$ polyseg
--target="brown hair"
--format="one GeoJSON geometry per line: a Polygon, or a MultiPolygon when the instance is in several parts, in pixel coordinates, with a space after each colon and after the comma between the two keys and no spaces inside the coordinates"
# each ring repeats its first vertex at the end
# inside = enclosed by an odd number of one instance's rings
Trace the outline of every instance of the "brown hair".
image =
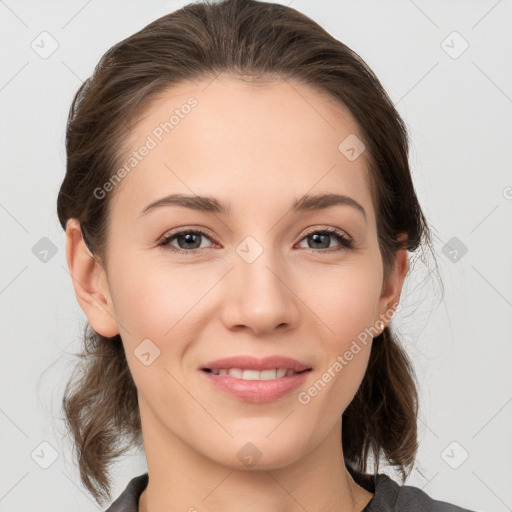
{"type": "MultiPolygon", "coordinates": [[[[214,77],[221,73],[245,79],[294,79],[313,86],[347,108],[357,123],[365,143],[385,281],[392,268],[397,249],[406,246],[409,252],[424,246],[432,250],[431,234],[415,193],[408,162],[408,136],[405,125],[376,76],[358,55],[305,15],[287,6],[250,0],[225,0],[217,3],[203,2],[190,4],[153,22],[108,50],[97,65],[92,76],[83,83],[75,95],[69,114],[66,136],[67,170],[58,196],[57,211],[62,228],[70,218],[79,219],[84,239],[99,262],[106,267],[105,252],[111,194],[99,200],[93,191],[109,180],[119,165],[130,130],[148,104],[168,88],[183,81],[214,77]],[[407,234],[406,242],[400,240],[400,234],[407,234]]],[[[143,446],[136,388],[128,367],[120,337],[107,338],[94,332],[87,323],[81,363],[67,384],[63,400],[66,424],[73,437],[82,481],[98,502],[105,497],[110,498],[109,464],[130,448],[143,446]]],[[[369,457],[373,456],[376,473],[381,456],[401,471],[403,481],[412,468],[416,457],[418,401],[414,372],[396,334],[387,327],[374,340],[366,373],[359,390],[343,414],[342,443],[345,458],[351,467],[365,473],[369,457]]]]}

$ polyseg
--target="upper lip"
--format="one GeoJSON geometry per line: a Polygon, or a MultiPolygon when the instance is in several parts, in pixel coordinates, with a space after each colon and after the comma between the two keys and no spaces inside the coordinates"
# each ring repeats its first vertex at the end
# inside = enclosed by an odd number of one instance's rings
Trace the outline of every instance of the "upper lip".
{"type": "Polygon", "coordinates": [[[284,368],[299,372],[312,368],[308,365],[289,357],[277,355],[258,358],[248,355],[241,355],[218,359],[204,364],[200,368],[214,370],[236,368],[262,371],[263,370],[284,368]]]}

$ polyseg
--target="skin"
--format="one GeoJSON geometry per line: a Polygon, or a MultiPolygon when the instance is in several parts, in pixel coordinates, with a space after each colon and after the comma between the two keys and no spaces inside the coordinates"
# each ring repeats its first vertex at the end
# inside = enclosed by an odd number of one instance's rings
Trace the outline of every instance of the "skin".
{"type": "MultiPolygon", "coordinates": [[[[102,268],[84,246],[76,219],[67,224],[67,257],[77,299],[95,331],[109,337],[120,333],[138,394],[150,483],[139,504],[139,511],[232,511],[239,510],[276,512],[315,511],[361,511],[373,495],[355,484],[344,466],[341,439],[341,415],[356,393],[366,370],[372,340],[306,405],[297,401],[298,392],[309,389],[366,328],[390,322],[384,314],[397,304],[407,269],[407,249],[398,251],[392,276],[383,285],[383,268],[377,239],[376,220],[369,187],[366,153],[350,162],[337,147],[350,134],[362,135],[346,110],[313,88],[297,82],[275,81],[257,85],[225,75],[213,80],[183,83],[168,90],[145,111],[126,145],[128,153],[141,146],[154,128],[193,95],[199,103],[117,186],[112,194],[106,268],[102,268]],[[237,354],[265,355],[282,354],[307,362],[313,369],[301,388],[273,402],[262,404],[242,402],[215,390],[197,368],[214,359],[237,354]],[[138,213],[148,204],[170,193],[209,195],[231,203],[230,215],[223,216],[174,206],[157,209],[140,218],[138,213]],[[357,200],[366,210],[367,220],[355,208],[344,206],[293,214],[288,211],[295,198],[319,192],[343,193],[357,200]],[[182,255],[156,243],[177,227],[198,228],[210,234],[199,238],[195,254],[182,255]],[[317,231],[330,227],[338,228],[354,241],[354,249],[344,249],[333,235],[324,245],[307,237],[309,229],[317,231]],[[264,249],[252,264],[241,258],[235,248],[249,235],[264,249]],[[160,356],[146,367],[133,352],[146,337],[160,349],[160,356]],[[249,441],[262,453],[258,463],[249,469],[236,454],[249,441]]],[[[171,245],[176,249],[187,247],[183,241],[175,238],[171,245]]]]}

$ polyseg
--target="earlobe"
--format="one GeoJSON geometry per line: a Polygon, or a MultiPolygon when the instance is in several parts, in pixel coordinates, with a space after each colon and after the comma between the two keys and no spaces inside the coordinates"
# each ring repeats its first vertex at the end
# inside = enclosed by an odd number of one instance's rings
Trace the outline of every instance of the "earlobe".
{"type": "Polygon", "coordinates": [[[101,265],[92,255],[83,240],[79,221],[75,219],[68,219],[66,226],[66,256],[76,297],[90,324],[94,331],[106,337],[112,337],[119,333],[118,325],[115,316],[105,271],[101,265]]]}

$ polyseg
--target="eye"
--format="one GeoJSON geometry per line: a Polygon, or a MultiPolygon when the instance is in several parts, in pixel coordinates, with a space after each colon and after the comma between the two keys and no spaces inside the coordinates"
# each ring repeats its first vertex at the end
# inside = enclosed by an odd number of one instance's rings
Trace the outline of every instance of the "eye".
{"type": "Polygon", "coordinates": [[[353,246],[352,240],[347,237],[343,232],[335,228],[324,228],[326,229],[311,231],[301,240],[306,240],[310,239],[313,243],[313,247],[310,247],[315,253],[317,249],[329,248],[330,242],[333,238],[337,240],[340,246],[331,251],[319,251],[322,252],[331,252],[349,249],[353,246]],[[320,247],[315,247],[314,244],[322,246],[320,247]]]}
{"type": "MultiPolygon", "coordinates": [[[[182,229],[164,237],[158,245],[165,247],[172,251],[182,254],[191,255],[203,252],[201,249],[208,248],[208,243],[205,247],[201,242],[201,239],[205,238],[212,241],[212,237],[208,236],[203,230],[182,229]],[[172,244],[175,240],[177,243],[178,247],[172,244]]],[[[312,231],[308,233],[301,240],[311,239],[313,243],[322,247],[308,247],[314,252],[333,252],[352,248],[352,240],[347,237],[343,232],[335,228],[324,228],[326,229],[312,231]],[[329,248],[330,242],[334,237],[338,242],[340,246],[329,251],[319,250],[329,248]]]]}
{"type": "Polygon", "coordinates": [[[200,243],[201,238],[205,238],[210,239],[210,237],[204,232],[200,230],[182,229],[183,230],[177,231],[166,237],[157,245],[167,247],[171,250],[183,254],[190,255],[194,253],[203,252],[194,249],[203,249],[201,242],[200,243]],[[178,248],[171,244],[174,239],[178,244],[178,248]]]}

